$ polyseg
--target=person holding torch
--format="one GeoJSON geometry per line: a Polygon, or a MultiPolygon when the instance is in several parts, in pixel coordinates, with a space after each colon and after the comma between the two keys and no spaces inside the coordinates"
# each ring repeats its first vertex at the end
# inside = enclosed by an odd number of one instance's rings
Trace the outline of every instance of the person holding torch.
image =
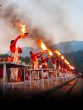
{"type": "Polygon", "coordinates": [[[52,56],[51,59],[53,67],[53,72],[54,70],[53,74],[54,72],[53,76],[56,77],[56,58],[52,56]]]}
{"type": "MultiPolygon", "coordinates": [[[[11,56],[11,60],[12,62],[17,63],[19,64],[20,62],[20,55],[22,52],[22,48],[16,46],[18,40],[22,38],[22,39],[26,37],[26,36],[30,33],[26,32],[25,26],[24,28],[24,24],[21,30],[22,32],[23,33],[19,35],[13,40],[11,40],[10,45],[10,50],[12,55],[11,56]]],[[[11,71],[11,80],[16,81],[17,81],[19,75],[18,74],[18,68],[12,68],[11,71]]]]}
{"type": "Polygon", "coordinates": [[[18,36],[13,40],[11,40],[10,46],[10,50],[12,54],[12,62],[17,63],[19,63],[19,59],[20,61],[19,57],[22,52],[22,48],[18,47],[16,47],[17,41],[22,38],[26,38],[24,37],[28,34],[27,33],[23,33],[25,34],[22,34],[18,36]]]}

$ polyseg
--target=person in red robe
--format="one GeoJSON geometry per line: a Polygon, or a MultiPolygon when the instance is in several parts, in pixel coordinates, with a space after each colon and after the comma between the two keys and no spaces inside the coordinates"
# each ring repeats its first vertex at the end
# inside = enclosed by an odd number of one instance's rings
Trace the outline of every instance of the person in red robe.
{"type": "Polygon", "coordinates": [[[49,57],[46,58],[42,57],[41,58],[42,68],[44,69],[48,68],[48,64],[47,63],[49,59],[49,57]]]}
{"type": "MultiPolygon", "coordinates": [[[[30,51],[30,54],[33,65],[33,69],[39,69],[39,64],[38,57],[39,59],[42,55],[42,52],[35,53],[32,51],[30,51]]],[[[36,79],[34,80],[38,79],[38,72],[37,71],[33,71],[32,77],[34,78],[32,79],[36,79]]]]}
{"type": "Polygon", "coordinates": [[[55,78],[56,74],[56,59],[57,58],[53,57],[51,59],[53,67],[53,72],[54,70],[53,75],[55,78]]]}
{"type": "Polygon", "coordinates": [[[56,58],[54,57],[50,58],[52,59],[53,68],[55,68],[56,64],[56,58]]]}
{"type": "Polygon", "coordinates": [[[18,57],[19,60],[19,56],[20,55],[16,55],[16,50],[17,50],[17,54],[21,54],[22,52],[22,50],[19,46],[17,49],[16,44],[17,42],[21,37],[21,35],[17,36],[13,41],[12,39],[10,46],[10,50],[12,54],[12,62],[16,62],[14,63],[18,62],[14,60],[16,56],[18,57]]]}
{"type": "MultiPolygon", "coordinates": [[[[13,40],[11,42],[10,46],[10,50],[12,54],[11,61],[15,63],[20,63],[20,55],[22,52],[22,48],[18,47],[16,47],[17,41],[21,38],[26,38],[24,37],[28,34],[24,33],[26,34],[22,34],[18,36],[13,40]]],[[[18,68],[14,69],[16,68],[11,68],[11,79],[17,81],[18,77],[18,68]]]]}
{"type": "MultiPolygon", "coordinates": [[[[50,58],[50,56],[49,56],[46,58],[44,58],[43,56],[41,57],[42,69],[48,69],[48,64],[47,63],[50,58]]],[[[43,77],[46,78],[48,77],[48,71],[46,70],[43,71],[44,73],[43,77]]]]}
{"type": "Polygon", "coordinates": [[[39,58],[42,56],[42,52],[36,53],[35,53],[32,51],[30,51],[30,53],[31,59],[33,63],[33,69],[38,69],[39,68],[39,64],[38,59],[39,58]]]}

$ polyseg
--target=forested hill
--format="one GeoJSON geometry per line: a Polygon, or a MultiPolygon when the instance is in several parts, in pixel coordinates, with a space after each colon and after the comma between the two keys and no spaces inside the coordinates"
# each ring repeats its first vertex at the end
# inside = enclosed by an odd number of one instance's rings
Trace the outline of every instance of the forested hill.
{"type": "Polygon", "coordinates": [[[74,52],[66,54],[63,55],[70,61],[70,63],[74,65],[78,71],[83,73],[83,51],[77,51],[79,52],[74,52]]]}

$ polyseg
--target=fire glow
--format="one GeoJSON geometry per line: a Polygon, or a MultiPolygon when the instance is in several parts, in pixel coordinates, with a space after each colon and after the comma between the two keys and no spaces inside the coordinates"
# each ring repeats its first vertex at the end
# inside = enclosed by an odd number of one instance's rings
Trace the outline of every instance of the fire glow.
{"type": "MultiPolygon", "coordinates": [[[[54,49],[54,53],[58,55],[58,57],[71,69],[73,70],[76,69],[72,66],[70,64],[60,52],[61,51],[55,50],[54,49]]],[[[42,50],[46,51],[44,50],[48,51],[49,55],[52,56],[53,56],[53,55],[52,51],[48,48],[47,47],[43,41],[42,40],[41,38],[40,40],[38,40],[39,45],[42,49],[42,50]]],[[[20,29],[23,34],[28,32],[28,29],[24,24],[20,23],[20,29]]]]}
{"type": "Polygon", "coordinates": [[[70,69],[74,70],[75,68],[74,67],[70,65],[70,69]]]}
{"type": "Polygon", "coordinates": [[[27,31],[27,29],[25,25],[21,24],[20,23],[20,28],[22,33],[26,33],[27,31]]]}
{"type": "Polygon", "coordinates": [[[64,56],[62,54],[61,57],[62,61],[64,58],[64,56]]]}
{"type": "Polygon", "coordinates": [[[69,63],[65,58],[64,62],[68,65],[69,65],[69,63]]]}
{"type": "Polygon", "coordinates": [[[70,69],[74,70],[75,68],[72,66],[70,64],[65,58],[58,50],[54,50],[54,53],[57,54],[60,59],[64,61],[64,62],[70,69]]]}
{"type": "Polygon", "coordinates": [[[55,53],[59,56],[62,54],[57,50],[55,50],[54,53],[55,53]]]}
{"type": "Polygon", "coordinates": [[[43,42],[42,39],[40,45],[43,50],[48,50],[46,46],[43,42]]]}
{"type": "Polygon", "coordinates": [[[51,50],[47,50],[49,51],[49,55],[52,56],[53,56],[53,54],[51,50]]]}
{"type": "Polygon", "coordinates": [[[28,34],[29,36],[28,29],[26,26],[27,25],[25,25],[21,22],[17,24],[17,25],[19,29],[22,33],[20,34],[22,39],[23,38],[25,38],[28,34]]]}
{"type": "Polygon", "coordinates": [[[47,48],[47,47],[41,39],[40,42],[40,46],[43,50],[47,50],[50,56],[54,55],[53,54],[51,50],[47,48]]]}

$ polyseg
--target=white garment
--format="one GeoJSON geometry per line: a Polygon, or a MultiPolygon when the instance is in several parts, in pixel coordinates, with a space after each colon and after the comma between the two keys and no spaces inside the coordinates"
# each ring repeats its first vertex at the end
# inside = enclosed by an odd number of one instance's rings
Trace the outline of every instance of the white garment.
{"type": "MultiPolygon", "coordinates": [[[[16,81],[18,77],[18,68],[11,68],[11,80],[15,80],[16,81]]],[[[13,59],[14,57],[13,62],[19,64],[19,57],[18,48],[16,48],[15,53],[12,53],[13,59]]]]}
{"type": "Polygon", "coordinates": [[[56,64],[53,64],[53,68],[56,69],[56,64]]]}
{"type": "Polygon", "coordinates": [[[44,72],[43,71],[43,76],[44,78],[48,76],[48,71],[44,72]]]}
{"type": "Polygon", "coordinates": [[[18,48],[16,48],[15,53],[12,54],[13,58],[14,56],[13,62],[15,63],[19,63],[19,58],[20,54],[18,52],[18,48]]]}
{"type": "Polygon", "coordinates": [[[56,64],[53,64],[53,72],[54,70],[53,75],[56,76],[56,64]]]}
{"type": "Polygon", "coordinates": [[[34,64],[34,69],[38,69],[38,61],[33,62],[34,64]]]}
{"type": "Polygon", "coordinates": [[[12,68],[10,69],[11,71],[11,80],[15,80],[16,81],[18,77],[18,68],[12,68]]]}

